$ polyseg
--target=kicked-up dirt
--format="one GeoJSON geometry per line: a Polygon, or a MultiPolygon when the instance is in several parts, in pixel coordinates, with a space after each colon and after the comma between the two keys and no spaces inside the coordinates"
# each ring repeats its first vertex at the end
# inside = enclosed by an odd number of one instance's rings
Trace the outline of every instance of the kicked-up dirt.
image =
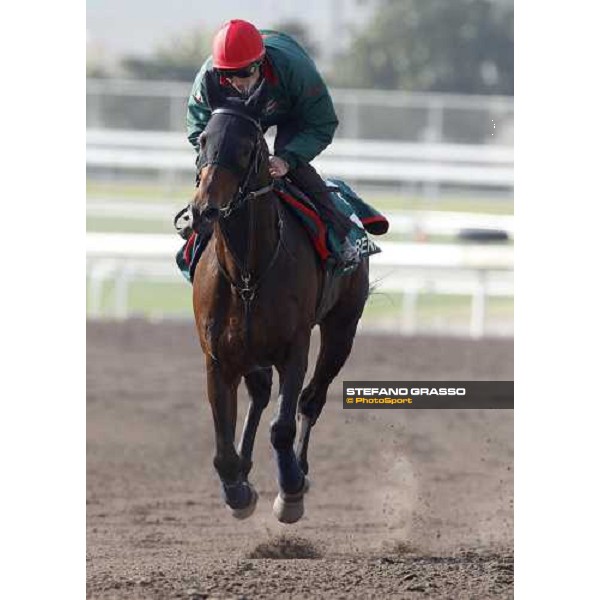
{"type": "MultiPolygon", "coordinates": [[[[87,598],[257,598],[470,598],[512,598],[513,592],[513,411],[504,410],[342,410],[342,379],[358,380],[492,380],[513,378],[513,340],[472,340],[363,334],[357,336],[351,357],[330,391],[328,402],[311,436],[310,463],[311,489],[305,499],[305,516],[293,526],[278,523],[270,510],[277,491],[275,466],[269,444],[270,408],[266,412],[258,434],[251,478],[260,496],[255,514],[246,521],[235,521],[225,508],[213,466],[214,442],[212,419],[205,391],[204,361],[192,323],[123,322],[117,323],[88,322],[87,335],[87,598]]],[[[243,384],[240,388],[240,424],[248,401],[243,384]]],[[[316,355],[317,335],[313,345],[311,369],[316,355]]]]}

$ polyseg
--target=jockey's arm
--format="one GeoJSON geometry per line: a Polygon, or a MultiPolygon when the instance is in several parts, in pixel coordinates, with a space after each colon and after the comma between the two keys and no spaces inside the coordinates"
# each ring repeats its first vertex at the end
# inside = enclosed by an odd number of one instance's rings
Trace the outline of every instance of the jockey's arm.
{"type": "Polygon", "coordinates": [[[198,153],[198,138],[205,128],[211,115],[211,110],[206,101],[206,96],[205,77],[208,67],[210,59],[208,59],[201,68],[196,77],[188,100],[186,121],[187,125],[187,138],[198,153]]]}
{"type": "Polygon", "coordinates": [[[303,69],[292,77],[291,90],[295,99],[295,103],[291,117],[298,120],[300,124],[300,131],[276,154],[288,163],[291,169],[295,169],[300,161],[309,163],[327,147],[331,142],[339,122],[334,109],[333,103],[326,86],[315,67],[308,70],[303,69]]]}

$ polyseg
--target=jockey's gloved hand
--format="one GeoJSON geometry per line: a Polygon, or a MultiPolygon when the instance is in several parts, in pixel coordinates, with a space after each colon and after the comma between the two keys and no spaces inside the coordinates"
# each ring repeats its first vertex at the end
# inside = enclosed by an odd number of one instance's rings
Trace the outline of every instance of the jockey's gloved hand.
{"type": "Polygon", "coordinates": [[[269,156],[269,170],[271,177],[275,178],[279,178],[284,177],[288,173],[289,169],[289,164],[283,159],[279,157],[275,156],[269,156]]]}

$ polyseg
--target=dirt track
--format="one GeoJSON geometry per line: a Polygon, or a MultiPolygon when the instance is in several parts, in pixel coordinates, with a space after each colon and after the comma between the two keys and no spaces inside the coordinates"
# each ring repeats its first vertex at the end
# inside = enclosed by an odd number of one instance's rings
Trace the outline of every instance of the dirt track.
{"type": "MultiPolygon", "coordinates": [[[[276,492],[275,469],[268,442],[268,414],[259,428],[252,477],[260,497],[255,515],[240,523],[229,516],[221,500],[217,477],[212,467],[213,443],[212,421],[204,390],[204,367],[193,324],[153,324],[133,321],[120,324],[88,323],[87,336],[88,399],[87,560],[88,598],[511,598],[513,594],[513,475],[512,471],[513,411],[342,411],[340,393],[342,379],[512,379],[513,359],[512,340],[474,342],[467,340],[362,335],[357,338],[351,358],[330,393],[329,402],[311,438],[311,490],[306,499],[306,516],[291,527],[279,524],[270,512],[276,492]]],[[[240,406],[245,413],[246,391],[240,386],[240,406]]]]}

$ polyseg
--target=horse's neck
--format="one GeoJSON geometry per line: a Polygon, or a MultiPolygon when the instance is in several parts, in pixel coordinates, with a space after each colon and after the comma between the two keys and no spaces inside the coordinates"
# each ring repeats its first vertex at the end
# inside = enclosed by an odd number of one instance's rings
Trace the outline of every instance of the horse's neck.
{"type": "Polygon", "coordinates": [[[277,207],[278,200],[274,193],[270,192],[255,198],[248,200],[225,220],[221,221],[216,229],[217,249],[230,274],[240,276],[239,262],[244,267],[246,271],[256,276],[266,269],[275,251],[279,237],[279,215],[277,207]]]}

